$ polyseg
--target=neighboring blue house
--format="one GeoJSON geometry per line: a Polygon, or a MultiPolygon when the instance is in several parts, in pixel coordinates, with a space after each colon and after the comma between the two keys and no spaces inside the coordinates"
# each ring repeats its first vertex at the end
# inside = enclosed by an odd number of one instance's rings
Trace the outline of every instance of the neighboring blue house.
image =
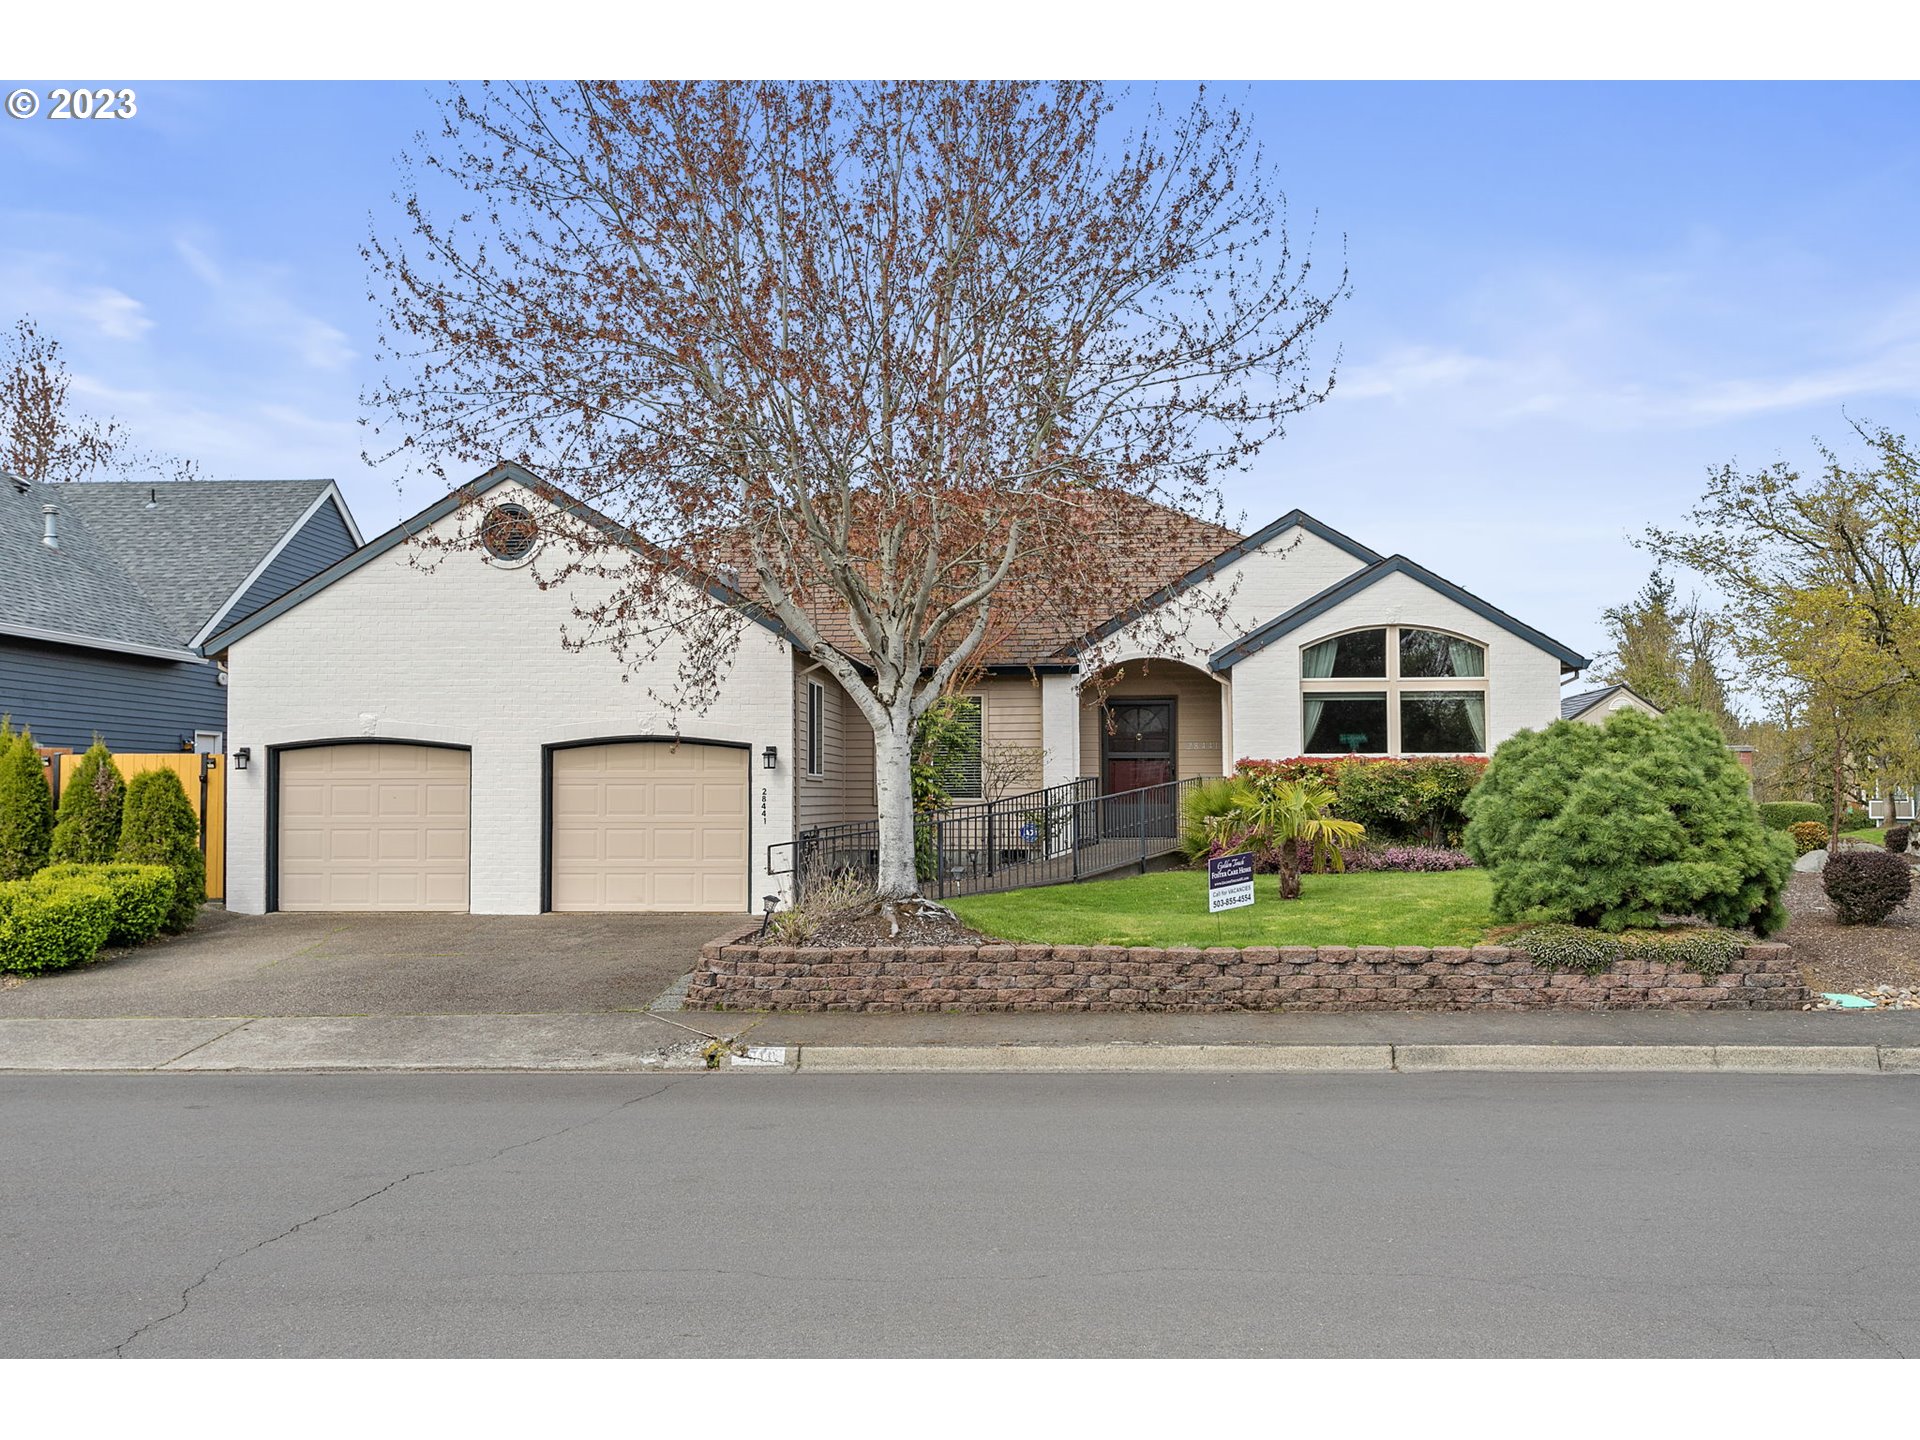
{"type": "Polygon", "coordinates": [[[224,670],[196,649],[215,629],[235,622],[358,548],[362,540],[337,486],[326,480],[36,484],[0,475],[0,711],[10,714],[15,729],[28,724],[41,748],[83,750],[97,734],[116,752],[224,751],[227,705],[224,670]]]}

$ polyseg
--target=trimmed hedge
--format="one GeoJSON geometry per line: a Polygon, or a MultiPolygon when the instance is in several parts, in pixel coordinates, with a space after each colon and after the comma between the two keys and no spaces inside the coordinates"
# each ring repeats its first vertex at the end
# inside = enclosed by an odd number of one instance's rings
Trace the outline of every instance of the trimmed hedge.
{"type": "Polygon", "coordinates": [[[44,767],[27,728],[14,736],[8,720],[0,717],[0,881],[27,878],[48,864],[54,818],[51,792],[44,767]]]}
{"type": "Polygon", "coordinates": [[[128,787],[118,851],[120,861],[170,867],[176,882],[164,928],[174,934],[192,927],[205,896],[205,861],[199,846],[199,822],[177,775],[171,770],[159,769],[139,773],[128,787]]]}
{"type": "Polygon", "coordinates": [[[1449,847],[1458,844],[1467,821],[1464,801],[1486,772],[1488,761],[1478,757],[1434,757],[1412,758],[1350,756],[1346,757],[1297,757],[1281,760],[1243,759],[1236,763],[1236,774],[1247,777],[1273,775],[1290,782],[1314,778],[1336,793],[1331,815],[1363,824],[1371,841],[1406,842],[1449,847]]]}
{"type": "Polygon", "coordinates": [[[1766,802],[1757,806],[1762,824],[1771,830],[1786,831],[1796,823],[1811,822],[1825,823],[1830,817],[1828,809],[1816,803],[1801,801],[1766,802]]]}
{"type": "Polygon", "coordinates": [[[51,867],[36,877],[47,880],[86,879],[106,885],[113,899],[113,925],[103,944],[111,948],[125,948],[143,944],[154,938],[165,925],[173,904],[176,890],[175,873],[166,866],[118,863],[98,866],[64,865],[51,867]]]}
{"type": "Polygon", "coordinates": [[[1802,856],[1828,846],[1831,838],[1828,826],[1818,821],[1799,821],[1788,827],[1787,833],[1794,843],[1797,855],[1802,856]]]}
{"type": "Polygon", "coordinates": [[[1903,858],[1883,850],[1850,847],[1831,856],[1823,873],[1823,887],[1842,925],[1877,924],[1906,902],[1911,896],[1913,871],[1903,858]]]}
{"type": "Polygon", "coordinates": [[[43,874],[24,880],[0,883],[0,970],[31,973],[66,968],[91,962],[111,932],[115,921],[115,892],[108,883],[93,873],[47,877],[43,874]]]}

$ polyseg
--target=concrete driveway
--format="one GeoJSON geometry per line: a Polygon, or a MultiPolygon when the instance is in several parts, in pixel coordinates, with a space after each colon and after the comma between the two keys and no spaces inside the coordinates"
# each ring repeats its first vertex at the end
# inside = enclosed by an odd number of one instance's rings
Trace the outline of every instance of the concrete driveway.
{"type": "Polygon", "coordinates": [[[707,914],[480,916],[423,914],[285,914],[243,917],[209,905],[192,932],[130,951],[109,952],[91,966],[31,978],[0,990],[0,1017],[265,1016],[566,1013],[642,1010],[693,966],[699,946],[735,923],[732,916],[707,914]]]}

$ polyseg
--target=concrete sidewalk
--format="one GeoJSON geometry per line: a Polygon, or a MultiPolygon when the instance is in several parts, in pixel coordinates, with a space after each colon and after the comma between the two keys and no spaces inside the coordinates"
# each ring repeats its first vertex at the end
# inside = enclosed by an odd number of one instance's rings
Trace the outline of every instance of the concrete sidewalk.
{"type": "Polygon", "coordinates": [[[265,1071],[467,1071],[622,1072],[706,1069],[709,1036],[732,1041],[720,1068],[822,1072],[1379,1071],[1729,1071],[1920,1074],[1920,1012],[1685,1013],[1639,1012],[1318,1015],[988,1014],[930,1015],[646,1013],[0,1019],[0,1071],[210,1072],[265,1071]]]}

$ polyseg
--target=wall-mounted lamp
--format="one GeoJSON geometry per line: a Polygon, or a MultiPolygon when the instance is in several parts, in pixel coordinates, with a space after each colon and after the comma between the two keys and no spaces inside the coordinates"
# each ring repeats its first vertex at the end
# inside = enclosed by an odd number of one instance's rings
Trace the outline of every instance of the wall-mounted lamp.
{"type": "Polygon", "coordinates": [[[763,768],[770,771],[778,769],[778,754],[777,747],[769,745],[764,748],[762,755],[763,768]]]}
{"type": "Polygon", "coordinates": [[[242,747],[233,752],[231,759],[232,768],[236,771],[246,771],[250,764],[250,748],[242,747]]]}

